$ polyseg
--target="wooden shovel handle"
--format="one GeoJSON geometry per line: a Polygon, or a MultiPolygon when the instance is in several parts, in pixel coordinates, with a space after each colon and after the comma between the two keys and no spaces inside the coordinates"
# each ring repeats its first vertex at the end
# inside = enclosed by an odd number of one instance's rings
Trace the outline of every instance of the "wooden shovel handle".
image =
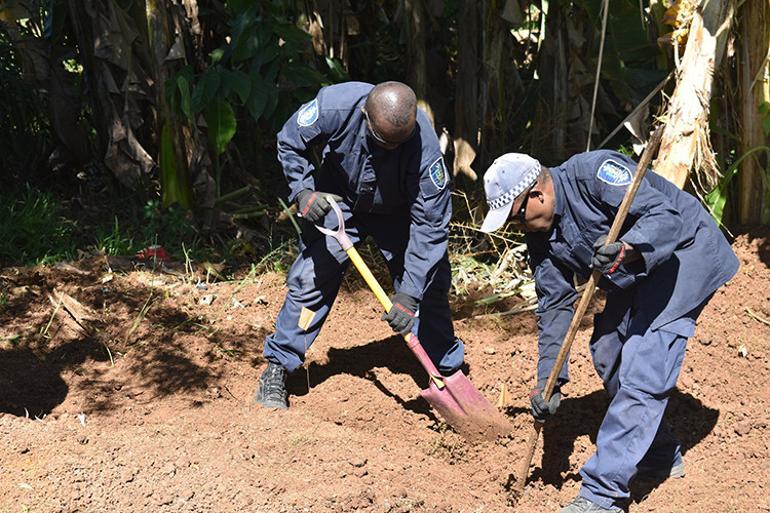
{"type": "MultiPolygon", "coordinates": [[[[575,311],[568,330],[542,393],[546,402],[550,399],[561,369],[566,359],[579,327],[580,322],[586,311],[594,294],[596,286],[601,278],[601,272],[594,270],[591,275],[575,311]]],[[[652,135],[638,163],[634,178],[627,190],[613,222],[605,243],[608,244],[616,241],[637,191],[641,184],[648,167],[661,140],[663,129],[661,125],[652,135]]],[[[514,495],[521,495],[524,489],[541,428],[543,424],[534,420],[534,428],[529,437],[526,454],[519,470],[518,477],[514,490],[514,495]]]]}

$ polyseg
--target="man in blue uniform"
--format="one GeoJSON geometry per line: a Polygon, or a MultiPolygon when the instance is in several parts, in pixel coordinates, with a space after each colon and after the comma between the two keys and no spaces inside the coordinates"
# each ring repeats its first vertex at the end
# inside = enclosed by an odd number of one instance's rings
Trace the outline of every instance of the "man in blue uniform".
{"type": "Polygon", "coordinates": [[[683,477],[684,465],[679,444],[662,421],[668,398],[678,378],[688,338],[694,334],[696,319],[714,292],[737,272],[739,262],[712,218],[696,199],[653,172],[647,173],[636,195],[617,243],[603,244],[637,166],[631,159],[613,151],[595,151],[576,155],[556,168],[548,169],[526,154],[507,154],[498,158],[485,174],[485,193],[490,210],[481,229],[489,233],[511,223],[524,230],[538,297],[539,356],[536,387],[530,397],[533,415],[542,422],[556,411],[560,400],[560,389],[568,380],[566,365],[560,371],[559,384],[547,404],[541,393],[573,315],[576,296],[574,277],[587,278],[595,268],[604,274],[598,286],[607,292],[605,310],[595,318],[589,350],[611,400],[597,436],[596,452],[581,469],[582,485],[579,495],[560,513],[619,512],[629,497],[629,482],[637,476],[683,477]]]}
{"type": "Polygon", "coordinates": [[[407,85],[390,81],[379,85],[351,82],[322,88],[315,99],[304,105],[286,122],[277,139],[278,156],[290,188],[289,200],[297,204],[302,226],[298,256],[287,277],[288,294],[276,321],[276,330],[265,340],[264,355],[269,364],[260,379],[254,402],[270,408],[288,408],[285,375],[302,365],[305,353],[317,336],[337,295],[349,259],[336,240],[320,234],[312,224],[336,228],[336,215],[329,215],[329,195],[338,202],[343,212],[348,235],[355,244],[369,235],[374,239],[387,263],[397,292],[390,298],[394,306],[383,317],[398,334],[416,333],[429,355],[442,373],[450,374],[463,364],[464,346],[454,335],[448,302],[451,274],[447,255],[448,225],[451,215],[449,180],[435,132],[425,113],[416,107],[416,95],[407,85]],[[313,149],[320,149],[320,167],[315,169],[311,159],[313,149]]]}

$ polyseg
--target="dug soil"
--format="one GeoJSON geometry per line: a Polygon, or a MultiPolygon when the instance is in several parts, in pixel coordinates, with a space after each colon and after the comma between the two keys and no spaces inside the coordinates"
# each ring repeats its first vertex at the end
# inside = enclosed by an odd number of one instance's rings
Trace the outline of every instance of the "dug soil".
{"type": "MultiPolygon", "coordinates": [[[[291,407],[288,411],[265,411],[250,401],[265,363],[260,352],[285,295],[282,275],[245,276],[240,282],[199,284],[189,268],[139,269],[131,261],[96,257],[52,268],[0,268],[0,512],[496,512],[554,512],[580,490],[579,467],[590,457],[607,400],[587,354],[588,318],[571,355],[571,379],[557,417],[548,423],[536,453],[525,495],[513,506],[509,495],[532,425],[527,406],[536,360],[536,325],[531,312],[507,317],[469,315],[456,319],[455,328],[466,344],[469,377],[494,404],[505,388],[509,397],[502,409],[513,427],[510,435],[487,442],[468,442],[437,419],[417,393],[426,380],[401,340],[390,335],[373,296],[354,279],[344,287],[320,337],[308,353],[307,366],[290,377],[291,407]]],[[[661,483],[635,485],[632,512],[770,512],[770,430],[770,233],[766,230],[739,235],[733,246],[742,263],[738,276],[717,293],[701,317],[666,415],[686,449],[686,478],[661,483]]]]}

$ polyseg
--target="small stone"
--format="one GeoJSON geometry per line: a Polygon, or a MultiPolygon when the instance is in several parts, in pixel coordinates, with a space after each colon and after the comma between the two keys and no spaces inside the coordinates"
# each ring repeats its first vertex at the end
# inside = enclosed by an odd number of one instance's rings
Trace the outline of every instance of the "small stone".
{"type": "Polygon", "coordinates": [[[199,299],[199,304],[205,306],[210,306],[214,301],[217,295],[213,294],[207,294],[203,296],[199,299]]]}
{"type": "Polygon", "coordinates": [[[264,296],[259,296],[253,300],[253,303],[259,305],[263,305],[265,306],[269,304],[267,300],[264,296]]]}
{"type": "Polygon", "coordinates": [[[701,345],[708,346],[712,344],[712,339],[708,338],[699,338],[698,341],[701,345]]]}
{"type": "Polygon", "coordinates": [[[367,469],[363,468],[357,468],[357,469],[353,471],[354,475],[360,478],[366,476],[368,473],[367,469]]]}
{"type": "Polygon", "coordinates": [[[749,351],[746,345],[745,344],[741,344],[738,348],[738,355],[743,358],[747,358],[749,351]]]}
{"type": "Polygon", "coordinates": [[[355,458],[351,460],[350,459],[350,464],[355,467],[358,468],[365,466],[367,462],[367,459],[363,458],[355,458]]]}
{"type": "Polygon", "coordinates": [[[483,351],[487,354],[489,355],[493,355],[496,353],[496,349],[494,347],[490,346],[486,346],[483,351]]]}
{"type": "Polygon", "coordinates": [[[736,424],[734,428],[735,433],[739,436],[744,436],[748,434],[751,430],[753,426],[753,422],[749,420],[745,420],[736,424]]]}

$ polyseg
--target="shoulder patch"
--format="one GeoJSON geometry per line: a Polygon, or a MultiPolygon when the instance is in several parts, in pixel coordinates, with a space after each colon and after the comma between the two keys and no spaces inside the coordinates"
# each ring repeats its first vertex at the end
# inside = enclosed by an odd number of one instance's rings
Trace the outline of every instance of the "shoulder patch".
{"type": "Polygon", "coordinates": [[[319,115],[318,102],[316,98],[310,102],[306,104],[301,107],[298,113],[297,120],[298,125],[304,127],[310,126],[316,122],[319,115]]]}
{"type": "Polygon", "coordinates": [[[630,184],[632,180],[632,172],[624,165],[611,159],[607,159],[600,166],[597,173],[597,178],[602,181],[610,185],[617,186],[624,186],[630,184]]]}
{"type": "Polygon", "coordinates": [[[430,165],[429,170],[429,174],[431,180],[438,190],[442,190],[446,187],[448,179],[447,178],[447,173],[443,158],[444,157],[440,157],[430,165]]]}

